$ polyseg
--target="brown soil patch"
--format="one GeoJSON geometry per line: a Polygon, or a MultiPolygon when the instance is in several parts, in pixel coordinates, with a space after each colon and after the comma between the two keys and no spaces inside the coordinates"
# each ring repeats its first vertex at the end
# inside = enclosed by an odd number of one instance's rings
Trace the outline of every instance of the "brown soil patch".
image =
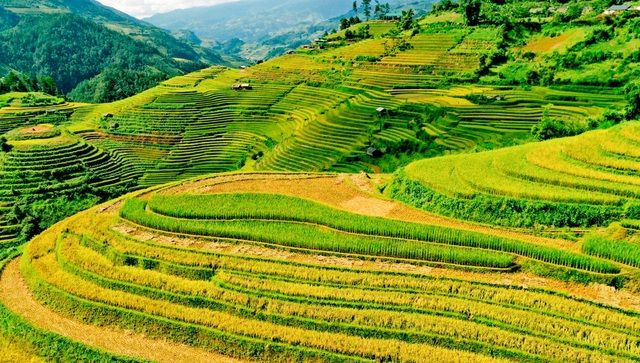
{"type": "Polygon", "coordinates": [[[342,208],[353,212],[366,215],[384,217],[389,215],[395,207],[394,203],[386,200],[372,198],[368,198],[361,196],[357,196],[340,204],[342,208]]]}
{"type": "Polygon", "coordinates": [[[555,37],[543,37],[532,41],[523,48],[524,51],[528,51],[540,53],[549,53],[555,51],[561,51],[576,43],[584,38],[584,32],[580,29],[575,29],[573,30],[567,31],[560,35],[555,37]]]}
{"type": "Polygon", "coordinates": [[[34,299],[20,273],[20,263],[18,258],[8,264],[0,279],[0,301],[11,310],[39,328],[57,333],[90,346],[100,348],[116,354],[136,357],[161,362],[200,362],[205,363],[212,362],[233,363],[242,361],[197,349],[189,346],[168,341],[153,339],[144,335],[114,328],[108,328],[85,324],[65,317],[49,309],[34,299]]]}
{"type": "Polygon", "coordinates": [[[19,130],[19,132],[25,134],[29,134],[40,133],[52,130],[53,128],[50,126],[43,125],[39,125],[37,126],[33,126],[25,127],[19,130]]]}

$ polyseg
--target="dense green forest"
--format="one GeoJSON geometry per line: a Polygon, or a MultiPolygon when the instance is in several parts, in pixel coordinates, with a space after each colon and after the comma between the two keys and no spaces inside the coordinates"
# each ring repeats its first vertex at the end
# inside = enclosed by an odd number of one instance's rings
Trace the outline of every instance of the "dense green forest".
{"type": "Polygon", "coordinates": [[[210,64],[223,63],[222,59],[214,52],[177,39],[167,32],[90,1],[72,1],[24,3],[19,8],[15,2],[3,1],[0,6],[0,69],[5,74],[11,70],[39,77],[49,76],[53,78],[59,90],[74,100],[88,102],[107,102],[128,97],[171,77],[203,68],[210,64]]]}

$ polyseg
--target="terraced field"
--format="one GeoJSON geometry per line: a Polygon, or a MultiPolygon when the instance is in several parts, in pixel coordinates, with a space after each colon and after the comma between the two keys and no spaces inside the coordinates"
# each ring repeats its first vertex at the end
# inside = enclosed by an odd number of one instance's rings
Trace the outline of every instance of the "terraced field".
{"type": "Polygon", "coordinates": [[[558,241],[546,241],[497,229],[487,235],[480,226],[457,226],[455,221],[429,222],[431,215],[415,210],[393,217],[405,207],[370,193],[374,186],[364,177],[327,174],[230,174],[155,189],[102,205],[72,218],[41,235],[29,245],[21,262],[6,263],[0,281],[0,301],[7,321],[19,321],[26,331],[50,334],[61,341],[77,340],[76,345],[60,345],[69,357],[83,350],[107,352],[163,361],[192,359],[280,361],[289,360],[339,361],[427,361],[435,355],[439,361],[631,361],[638,358],[638,302],[621,292],[597,293],[597,285],[560,284],[543,277],[530,278],[534,266],[565,270],[603,282],[634,272],[634,268],[567,249],[558,241]],[[158,347],[162,338],[164,347],[179,355],[161,357],[152,349],[139,349],[140,343],[158,347]],[[365,214],[354,211],[355,205],[366,210],[365,214]],[[80,338],[74,329],[87,330],[80,338]]]}
{"type": "Polygon", "coordinates": [[[538,225],[580,227],[609,224],[614,221],[639,219],[640,179],[637,174],[640,169],[640,125],[636,122],[630,122],[608,130],[590,132],[581,136],[531,144],[479,154],[452,156],[420,161],[410,165],[398,177],[392,194],[406,201],[446,214],[463,218],[516,226],[529,226],[538,225]]]}
{"type": "MultiPolygon", "coordinates": [[[[16,139],[11,141],[12,149],[8,152],[3,153],[0,165],[0,211],[0,243],[3,248],[14,246],[21,242],[21,221],[17,219],[18,213],[15,208],[21,208],[38,200],[59,198],[86,193],[100,193],[108,189],[135,185],[140,174],[124,159],[106,152],[72,135],[51,126],[26,127],[19,133],[8,134],[16,139]]],[[[96,201],[87,201],[88,206],[96,201]]]]}
{"type": "Polygon", "coordinates": [[[51,106],[21,107],[17,104],[0,109],[0,129],[16,147],[0,161],[5,188],[1,191],[0,220],[0,241],[13,244],[19,237],[21,218],[15,218],[15,202],[27,198],[46,199],[61,191],[72,193],[79,188],[87,188],[84,177],[90,177],[91,194],[104,194],[120,188],[131,190],[211,173],[239,170],[286,171],[330,171],[351,172],[379,170],[365,151],[372,145],[384,149],[413,143],[440,153],[472,149],[485,143],[498,144],[513,138],[525,137],[546,111],[550,116],[581,121],[613,107],[622,107],[624,100],[615,89],[599,89],[590,93],[535,88],[531,90],[508,87],[477,86],[472,84],[442,87],[443,79],[463,79],[481,68],[479,55],[483,49],[494,49],[499,39],[498,30],[493,28],[462,29],[453,25],[428,24],[416,36],[400,35],[412,46],[386,54],[390,45],[399,40],[386,37],[394,23],[376,22],[372,24],[373,38],[358,42],[336,42],[325,50],[300,51],[242,70],[214,67],[167,81],[157,87],[125,100],[103,105],[58,104],[51,106]],[[41,124],[52,125],[56,134],[40,136],[30,135],[23,141],[11,136],[41,124]],[[473,94],[500,99],[489,104],[477,104],[469,100],[473,94]],[[233,91],[231,85],[249,83],[251,90],[233,91]],[[390,111],[380,116],[376,110],[381,107],[390,111]]]}

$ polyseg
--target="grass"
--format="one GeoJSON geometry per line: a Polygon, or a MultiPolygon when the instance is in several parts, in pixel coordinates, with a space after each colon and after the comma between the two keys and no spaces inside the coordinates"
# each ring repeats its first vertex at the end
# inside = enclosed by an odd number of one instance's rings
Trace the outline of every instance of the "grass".
{"type": "Polygon", "coordinates": [[[129,200],[120,213],[123,217],[136,223],[157,229],[178,233],[238,239],[261,242],[289,247],[359,255],[389,257],[485,267],[510,268],[514,265],[513,257],[503,254],[474,251],[466,249],[421,243],[417,241],[410,241],[378,238],[371,236],[361,236],[335,231],[326,231],[320,226],[316,226],[289,222],[282,219],[273,222],[248,219],[221,221],[176,220],[158,215],[143,213],[146,205],[142,200],[129,200]]]}
{"type": "MultiPolygon", "coordinates": [[[[142,216],[133,212],[133,203],[131,209],[123,209],[123,216],[130,218],[138,223],[175,232],[191,233],[197,231],[211,236],[224,231],[206,230],[204,225],[191,229],[185,219],[206,220],[225,220],[232,221],[237,219],[287,221],[315,223],[348,232],[408,239],[412,240],[495,250],[509,252],[566,266],[600,272],[615,273],[619,271],[616,267],[606,263],[536,245],[475,233],[445,228],[356,215],[323,206],[319,204],[295,198],[275,195],[249,194],[224,195],[205,196],[158,196],[152,199],[149,204],[151,211],[180,219],[171,228],[169,219],[163,223],[153,215],[142,216]],[[217,206],[212,210],[211,205],[217,206]]],[[[513,262],[506,258],[500,262],[489,262],[485,266],[500,267],[507,267],[513,262]]],[[[456,256],[449,261],[440,257],[434,260],[455,263],[456,256]]],[[[226,232],[228,237],[238,237],[241,233],[226,232]]],[[[358,242],[344,240],[344,244],[358,244],[358,242]]],[[[460,256],[460,264],[470,264],[460,256]]],[[[141,202],[137,202],[138,210],[143,209],[141,202]]],[[[416,245],[410,247],[418,254],[416,245]]],[[[320,231],[308,235],[321,235],[320,231]]],[[[279,242],[283,238],[273,238],[279,242]]],[[[409,257],[406,255],[398,255],[397,257],[409,257]]],[[[299,231],[297,235],[307,234],[299,231]]],[[[325,246],[317,249],[327,249],[325,246]]]]}
{"type": "Polygon", "coordinates": [[[640,267],[640,251],[638,248],[638,244],[624,241],[614,241],[598,236],[589,236],[584,240],[582,248],[584,252],[593,255],[617,261],[631,266],[640,267]]]}

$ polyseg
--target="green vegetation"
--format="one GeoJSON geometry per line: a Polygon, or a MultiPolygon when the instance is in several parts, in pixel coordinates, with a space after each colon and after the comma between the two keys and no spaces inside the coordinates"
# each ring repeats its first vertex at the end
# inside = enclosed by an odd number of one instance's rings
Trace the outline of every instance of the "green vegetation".
{"type": "MultiPolygon", "coordinates": [[[[155,214],[141,214],[145,206],[142,202],[129,201],[131,208],[123,207],[123,216],[140,224],[179,233],[212,235],[248,239],[253,239],[250,230],[260,230],[250,222],[245,229],[238,229],[242,235],[236,234],[224,226],[232,223],[189,224],[185,219],[207,219],[232,221],[238,219],[304,222],[327,226],[345,232],[399,238],[415,241],[420,241],[487,249],[509,252],[561,265],[598,272],[613,273],[619,272],[618,268],[605,262],[544,247],[473,232],[468,232],[447,228],[402,222],[379,218],[366,217],[343,212],[310,202],[289,197],[249,194],[232,195],[194,196],[159,196],[152,199],[149,204],[149,209],[155,214]],[[162,219],[154,213],[180,219],[173,223],[167,218],[162,219]]],[[[349,240],[348,236],[341,236],[335,243],[350,245],[354,248],[359,244],[366,244],[370,250],[374,245],[349,240]]],[[[309,233],[296,231],[295,235],[300,239],[304,236],[315,236],[309,243],[323,235],[321,231],[309,233]]],[[[511,262],[507,259],[497,264],[490,262],[485,266],[508,267],[511,262]]],[[[262,223],[259,228],[275,233],[267,228],[270,223],[262,223]]],[[[286,224],[276,224],[274,231],[285,228],[286,224]]],[[[281,243],[283,237],[273,237],[271,241],[281,243]]],[[[401,249],[397,241],[391,241],[394,249],[401,249]]],[[[421,249],[413,243],[412,249],[416,254],[421,249]]],[[[460,258],[460,264],[467,264],[464,259],[460,258]]],[[[327,236],[318,239],[328,241],[327,236]]],[[[457,261],[453,259],[445,262],[457,261]]]]}
{"type": "Polygon", "coordinates": [[[475,155],[463,155],[420,161],[410,165],[396,179],[389,189],[389,193],[393,196],[420,207],[460,218],[511,226],[532,227],[537,225],[563,227],[606,225],[613,221],[637,218],[639,201],[637,171],[639,166],[634,157],[638,152],[637,142],[638,123],[632,122],[604,131],[595,131],[573,138],[557,140],[540,144],[532,144],[475,155]]]}
{"type": "MultiPolygon", "coordinates": [[[[352,254],[410,259],[464,265],[501,268],[509,268],[513,266],[513,258],[505,254],[472,251],[465,249],[426,244],[416,241],[385,239],[354,235],[337,231],[327,231],[318,226],[287,222],[283,220],[270,222],[257,220],[213,222],[177,220],[152,214],[144,214],[145,202],[130,199],[121,211],[123,217],[136,223],[158,229],[177,233],[239,239],[297,248],[352,254]]],[[[607,266],[615,272],[615,267],[607,266]]],[[[601,268],[594,265],[595,270],[601,268]]]]}
{"type": "Polygon", "coordinates": [[[222,59],[212,51],[180,41],[163,31],[94,3],[65,1],[55,2],[35,1],[31,3],[13,7],[0,2],[0,15],[0,68],[13,69],[35,77],[19,82],[11,71],[0,86],[0,91],[7,89],[11,91],[40,91],[55,95],[58,89],[75,100],[87,102],[108,102],[128,97],[147,89],[170,77],[193,71],[212,63],[223,63],[222,59]],[[47,12],[43,9],[50,8],[60,11],[47,12]],[[28,13],[22,9],[34,10],[28,13]]]}
{"type": "Polygon", "coordinates": [[[586,238],[583,245],[584,252],[593,255],[621,262],[633,266],[640,267],[640,251],[637,243],[632,243],[624,241],[613,241],[606,238],[594,235],[586,238]]]}
{"type": "MultiPolygon", "coordinates": [[[[206,63],[222,61],[212,51],[177,40],[168,34],[88,1],[0,0],[0,70],[6,75],[0,83],[0,267],[0,356],[11,360],[114,361],[157,360],[220,361],[227,357],[254,361],[373,362],[499,362],[611,362],[640,360],[640,317],[637,294],[640,289],[640,145],[639,98],[638,13],[602,14],[611,1],[441,1],[425,16],[426,7],[413,9],[372,1],[356,2],[337,30],[306,46],[304,37],[278,33],[254,53],[275,54],[300,46],[286,55],[236,69],[219,66],[197,70],[206,63]],[[133,191],[137,192],[100,206],[94,205],[133,191]]],[[[219,47],[243,53],[249,45],[232,38],[219,47]]],[[[180,36],[194,45],[202,41],[186,30],[180,36]]],[[[321,34],[341,18],[312,30],[321,34]]],[[[330,8],[332,1],[304,5],[330,8]]],[[[257,21],[243,20],[253,28],[270,17],[257,21]]],[[[293,12],[281,6],[282,21],[293,12]]]]}
{"type": "MultiPolygon", "coordinates": [[[[590,2],[593,9],[574,20],[575,4],[569,4],[568,19],[556,19],[555,10],[545,5],[539,18],[537,7],[525,2],[443,2],[434,7],[434,13],[422,18],[425,8],[405,9],[397,19],[384,4],[356,4],[357,13],[350,13],[345,29],[287,55],[242,70],[214,67],[170,79],[166,77],[198,67],[209,55],[180,44],[173,39],[103,8],[78,9],[76,3],[60,5],[64,11],[47,12],[34,1],[23,6],[12,5],[3,12],[6,24],[4,49],[16,63],[10,66],[36,75],[55,62],[58,86],[75,99],[94,101],[120,99],[161,81],[161,85],[116,103],[93,105],[66,103],[62,98],[39,93],[8,93],[1,98],[0,132],[5,133],[6,170],[12,174],[17,142],[27,150],[69,130],[70,144],[82,144],[88,155],[100,155],[75,168],[71,178],[57,177],[67,165],[36,179],[23,178],[29,191],[22,191],[17,177],[8,177],[4,222],[15,237],[16,229],[29,214],[40,225],[40,213],[12,212],[15,202],[35,194],[43,202],[62,190],[74,206],[70,212],[125,191],[211,173],[239,170],[280,171],[391,172],[420,159],[465,151],[489,150],[537,139],[550,139],[610,127],[634,115],[636,96],[633,78],[637,63],[627,41],[635,43],[634,16],[597,17],[604,5],[590,2]],[[569,71],[582,75],[591,72],[583,68],[620,70],[615,82],[586,82],[566,76],[569,71]],[[43,124],[54,125],[53,131],[25,133],[22,129],[43,124]],[[46,56],[34,63],[32,53],[23,51],[25,42],[31,51],[42,51],[46,56]],[[89,179],[92,186],[76,198],[79,183],[89,179]],[[366,20],[365,5],[370,8],[371,20],[353,25],[350,17],[366,20]],[[252,90],[233,91],[231,85],[249,83],[252,90]],[[35,33],[56,34],[56,39],[41,37],[29,43],[35,33]],[[96,47],[83,47],[77,39],[92,39],[96,47]],[[106,19],[107,27],[93,21],[98,13],[106,19]],[[476,17],[477,25],[463,25],[469,16],[476,17]],[[131,36],[154,41],[131,42],[131,36]],[[56,58],[61,53],[81,56],[56,58]]],[[[626,204],[637,195],[626,186],[615,197],[602,183],[588,183],[578,192],[553,191],[539,199],[540,191],[517,191],[501,185],[487,187],[469,204],[471,189],[464,181],[449,187],[441,180],[434,194],[423,200],[439,199],[430,210],[473,220],[519,226],[590,226],[630,218],[626,204]],[[448,187],[464,198],[451,202],[448,187]],[[540,204],[519,200],[542,199],[540,204]],[[593,190],[591,198],[580,191],[593,190]]],[[[11,71],[9,89],[34,91],[53,87],[47,77],[27,77],[11,71]]],[[[533,170],[513,179],[529,179],[539,171],[533,170]]],[[[563,176],[562,186],[577,184],[563,176]]],[[[21,172],[26,173],[35,162],[27,162],[21,172]]],[[[480,166],[470,165],[475,174],[483,173],[480,166]]],[[[584,160],[584,156],[571,154],[571,160],[584,160]]],[[[486,156],[479,165],[490,167],[486,156]]]]}

